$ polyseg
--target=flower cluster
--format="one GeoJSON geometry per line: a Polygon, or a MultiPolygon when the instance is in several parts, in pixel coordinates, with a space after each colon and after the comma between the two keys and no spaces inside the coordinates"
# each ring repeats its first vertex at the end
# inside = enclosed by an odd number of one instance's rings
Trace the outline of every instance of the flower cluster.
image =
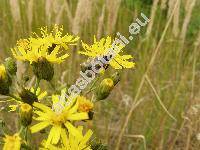
{"type": "MultiPolygon", "coordinates": [[[[20,126],[19,130],[15,134],[11,136],[6,133],[3,139],[2,138],[4,145],[3,150],[11,150],[30,149],[34,148],[29,135],[36,133],[44,134],[45,139],[42,140],[40,146],[39,144],[40,149],[47,150],[95,150],[101,147],[101,142],[91,142],[91,140],[93,133],[91,129],[85,130],[84,126],[80,126],[81,123],[86,123],[93,119],[93,115],[95,114],[95,103],[107,98],[120,80],[121,72],[117,71],[111,76],[104,73],[98,75],[102,77],[94,81],[88,91],[80,93],[77,97],[71,98],[65,96],[68,88],[66,87],[52,93],[46,92],[41,85],[42,80],[46,80],[45,84],[51,83],[55,73],[54,68],[54,64],[59,64],[64,62],[69,55],[70,46],[76,45],[79,37],[67,34],[63,35],[63,28],[55,25],[52,31],[48,31],[47,27],[40,29],[41,34],[34,33],[30,38],[18,40],[16,46],[11,50],[15,59],[11,58],[7,58],[3,64],[0,64],[0,94],[7,96],[8,98],[7,102],[13,102],[9,106],[9,112],[16,112],[19,118],[20,126]],[[17,83],[13,84],[17,69],[16,60],[21,61],[31,66],[33,74],[36,78],[34,87],[30,87],[29,79],[31,75],[29,73],[27,78],[22,81],[17,81],[17,83]],[[93,97],[88,99],[88,95],[93,97]],[[48,100],[50,96],[52,100],[48,100]],[[63,103],[57,103],[61,101],[63,103]]],[[[94,38],[94,44],[90,46],[82,42],[83,49],[78,53],[89,56],[88,60],[97,58],[98,57],[105,57],[112,45],[112,40],[109,36],[98,41],[94,38]]],[[[135,63],[127,61],[133,57],[130,55],[121,55],[123,47],[119,44],[117,44],[118,50],[114,58],[106,65],[116,69],[133,68],[135,63]]],[[[102,147],[106,150],[106,145],[102,147]]]]}
{"type": "Polygon", "coordinates": [[[99,41],[98,42],[94,36],[94,44],[90,46],[87,44],[82,42],[82,45],[84,49],[84,51],[79,51],[80,54],[88,56],[91,58],[98,58],[103,57],[104,59],[108,59],[108,54],[111,53],[116,56],[111,56],[112,60],[110,60],[109,64],[115,69],[129,68],[133,68],[135,64],[132,62],[127,61],[133,57],[130,55],[120,55],[123,51],[121,50],[125,47],[119,44],[121,43],[117,44],[115,43],[116,44],[114,47],[112,43],[114,43],[112,39],[108,36],[107,38],[103,38],[99,41]],[[115,52],[110,52],[113,51],[115,52]]]}

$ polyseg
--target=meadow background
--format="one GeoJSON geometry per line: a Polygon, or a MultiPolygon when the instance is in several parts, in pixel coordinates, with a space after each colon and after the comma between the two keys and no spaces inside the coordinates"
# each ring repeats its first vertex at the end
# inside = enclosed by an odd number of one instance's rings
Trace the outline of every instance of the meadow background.
{"type": "MultiPolygon", "coordinates": [[[[0,0],[0,61],[11,55],[10,48],[14,47],[18,39],[22,38],[26,38],[33,32],[38,33],[38,29],[43,26],[51,27],[55,24],[63,25],[64,31],[72,34],[79,35],[84,42],[92,43],[94,35],[99,39],[108,35],[115,37],[117,31],[128,37],[128,27],[142,12],[152,20],[146,27],[142,27],[140,32],[128,46],[123,50],[128,54],[133,54],[136,65],[134,69],[128,70],[124,70],[121,82],[106,100],[96,105],[94,121],[88,123],[88,127],[92,128],[97,136],[112,150],[116,149],[125,150],[141,150],[145,149],[156,150],[200,150],[200,144],[200,58],[200,0],[0,0]]],[[[77,47],[71,51],[71,56],[67,61],[56,68],[56,76],[52,82],[67,84],[73,84],[79,75],[80,67],[80,63],[86,61],[85,57],[80,56],[76,53],[81,47],[80,42],[77,47]]],[[[0,103],[0,119],[7,123],[10,131],[14,133],[17,129],[16,114],[6,112],[8,104],[0,103]]],[[[18,75],[26,72],[29,68],[18,62],[19,68],[18,75]]],[[[43,86],[48,91],[54,91],[59,90],[51,86],[43,86]]],[[[39,141],[40,135],[37,135],[34,140],[39,141]]]]}

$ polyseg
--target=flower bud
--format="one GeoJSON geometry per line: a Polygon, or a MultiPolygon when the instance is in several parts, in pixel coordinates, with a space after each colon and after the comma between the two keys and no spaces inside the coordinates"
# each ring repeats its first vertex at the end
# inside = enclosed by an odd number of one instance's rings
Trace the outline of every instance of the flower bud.
{"type": "Polygon", "coordinates": [[[78,105],[78,111],[81,112],[91,112],[89,111],[93,110],[94,106],[94,104],[89,100],[85,98],[87,97],[79,96],[77,97],[78,105]]]}
{"type": "Polygon", "coordinates": [[[112,79],[111,78],[107,78],[103,80],[100,85],[96,92],[96,96],[97,100],[102,100],[107,98],[112,90],[114,86],[114,83],[112,79]]]}
{"type": "Polygon", "coordinates": [[[11,75],[16,75],[17,69],[17,65],[15,61],[10,57],[8,58],[6,58],[5,61],[5,67],[7,72],[11,75]]]}
{"type": "Polygon", "coordinates": [[[0,65],[0,94],[5,95],[9,94],[9,88],[12,83],[12,81],[10,77],[8,75],[6,71],[6,69],[4,65],[0,65]]]}
{"type": "Polygon", "coordinates": [[[20,90],[19,95],[24,103],[26,103],[30,105],[31,105],[35,102],[38,102],[38,98],[37,98],[36,94],[32,93],[30,90],[23,88],[21,89],[20,90]]]}
{"type": "Polygon", "coordinates": [[[114,85],[115,87],[116,83],[117,85],[120,80],[121,76],[119,72],[117,72],[113,74],[112,77],[111,77],[114,83],[114,85]]]}
{"type": "Polygon", "coordinates": [[[5,80],[7,75],[5,66],[4,65],[0,65],[0,80],[5,80]]]}
{"type": "Polygon", "coordinates": [[[53,65],[49,62],[48,62],[46,58],[41,57],[41,58],[38,59],[38,62],[33,62],[32,67],[33,65],[33,70],[34,74],[39,78],[37,79],[41,79],[39,80],[43,79],[49,81],[51,81],[54,75],[54,70],[53,65]]]}
{"type": "Polygon", "coordinates": [[[28,103],[24,103],[20,105],[19,113],[21,124],[26,127],[27,126],[31,124],[32,120],[32,110],[33,110],[31,105],[27,104],[28,103]]]}

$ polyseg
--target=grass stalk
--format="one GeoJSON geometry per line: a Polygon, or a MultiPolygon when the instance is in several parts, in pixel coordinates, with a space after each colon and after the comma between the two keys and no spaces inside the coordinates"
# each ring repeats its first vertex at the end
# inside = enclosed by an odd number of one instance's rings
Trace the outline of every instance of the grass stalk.
{"type": "Polygon", "coordinates": [[[141,82],[140,82],[138,90],[134,99],[134,102],[129,112],[128,113],[128,114],[122,127],[122,131],[121,129],[117,142],[115,150],[119,150],[121,141],[122,139],[122,137],[126,128],[131,117],[134,109],[135,109],[134,105],[135,103],[138,99],[142,88],[145,81],[145,77],[148,73],[154,63],[154,62],[159,51],[165,36],[167,32],[169,26],[171,22],[178,5],[178,2],[175,3],[177,4],[175,4],[173,12],[172,12],[170,17],[167,22],[167,23],[163,32],[160,40],[151,58],[149,65],[148,65],[146,70],[142,77],[141,82]]]}

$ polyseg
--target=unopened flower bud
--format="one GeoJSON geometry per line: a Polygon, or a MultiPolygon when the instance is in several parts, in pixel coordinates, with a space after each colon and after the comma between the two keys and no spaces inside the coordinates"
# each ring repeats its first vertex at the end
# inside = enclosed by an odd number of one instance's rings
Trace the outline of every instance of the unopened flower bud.
{"type": "Polygon", "coordinates": [[[89,100],[85,97],[83,96],[79,96],[77,97],[78,105],[78,111],[81,112],[89,112],[93,110],[94,106],[94,104],[89,100]]]}
{"type": "Polygon", "coordinates": [[[0,80],[5,80],[7,75],[5,66],[4,65],[0,65],[0,80]]]}
{"type": "Polygon", "coordinates": [[[30,105],[34,104],[33,103],[38,101],[38,99],[36,95],[37,94],[32,93],[30,90],[23,88],[21,89],[20,90],[19,95],[24,103],[26,103],[30,105]]]}
{"type": "Polygon", "coordinates": [[[20,117],[21,124],[24,126],[27,126],[31,124],[32,120],[32,110],[33,110],[31,105],[27,104],[28,103],[24,103],[20,105],[19,113],[20,117]]]}
{"type": "Polygon", "coordinates": [[[96,92],[96,93],[97,100],[102,100],[107,98],[112,90],[114,86],[114,83],[112,79],[111,78],[107,78],[103,80],[100,85],[96,92]]]}
{"type": "Polygon", "coordinates": [[[4,65],[0,65],[0,94],[5,95],[9,94],[9,88],[12,83],[12,81],[10,77],[8,75],[6,71],[6,69],[4,65]]]}
{"type": "Polygon", "coordinates": [[[53,65],[49,62],[48,62],[46,58],[41,57],[41,58],[38,59],[38,62],[33,62],[32,67],[33,65],[33,70],[34,74],[39,78],[37,79],[41,79],[39,80],[43,79],[49,81],[51,81],[54,75],[54,70],[53,65]]]}
{"type": "Polygon", "coordinates": [[[17,69],[17,65],[15,61],[10,57],[8,58],[6,58],[5,61],[5,67],[7,71],[10,75],[16,75],[17,69]]]}

